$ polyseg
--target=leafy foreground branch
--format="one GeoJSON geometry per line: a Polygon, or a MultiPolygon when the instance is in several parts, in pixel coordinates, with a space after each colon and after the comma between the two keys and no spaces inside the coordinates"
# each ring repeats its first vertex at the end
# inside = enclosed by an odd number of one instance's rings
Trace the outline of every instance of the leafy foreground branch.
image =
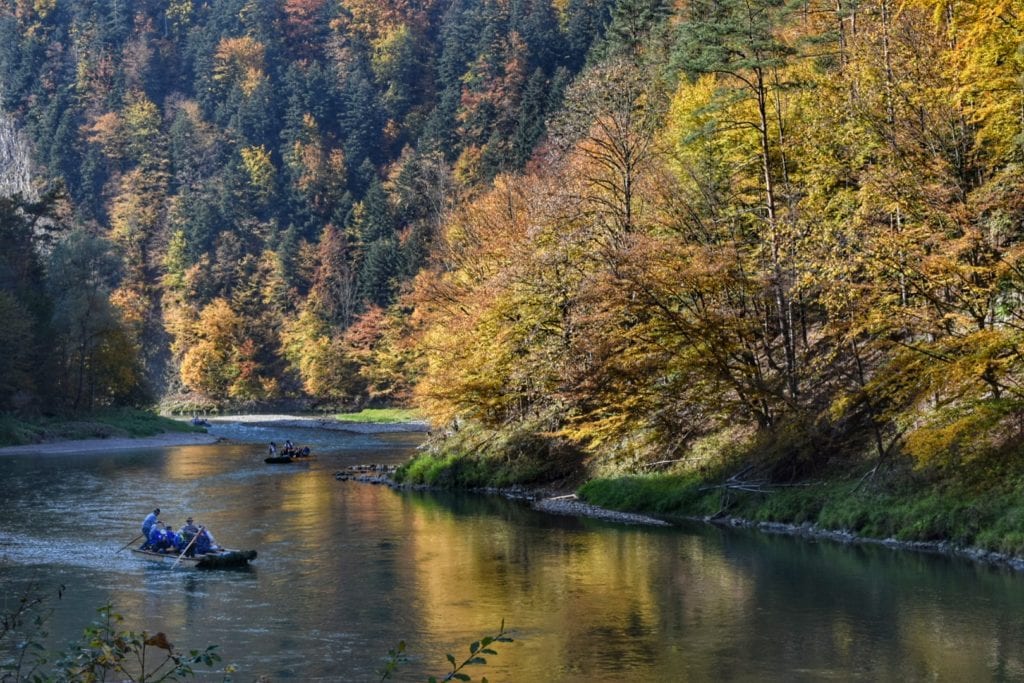
{"type": "MultiPolygon", "coordinates": [[[[42,644],[48,634],[44,626],[51,612],[44,610],[45,599],[35,585],[26,590],[12,607],[4,606],[0,613],[0,683],[46,683],[64,681],[96,683],[110,679],[125,683],[162,683],[193,678],[199,665],[211,668],[222,660],[215,644],[202,650],[191,650],[186,654],[176,649],[163,632],[152,634],[119,629],[124,619],[109,603],[98,610],[99,618],[85,629],[81,638],[52,660],[42,644]]],[[[503,620],[497,633],[469,644],[469,655],[460,662],[450,652],[445,656],[453,669],[441,678],[429,675],[428,682],[473,680],[464,670],[467,666],[488,663],[484,656],[498,654],[490,646],[497,642],[511,642],[503,620]]],[[[390,679],[399,666],[406,661],[404,640],[388,652],[384,667],[379,671],[382,681],[390,679]]],[[[228,665],[221,681],[229,682],[237,667],[228,665]]],[[[58,591],[58,599],[65,589],[62,585],[58,591]]],[[[487,683],[487,677],[481,677],[481,683],[487,683]]]]}
{"type": "MultiPolygon", "coordinates": [[[[195,666],[212,667],[221,660],[215,646],[184,653],[174,647],[163,632],[152,634],[120,629],[123,616],[114,612],[110,603],[98,609],[99,618],[85,629],[82,637],[50,661],[41,641],[46,638],[45,623],[48,614],[40,611],[44,600],[30,590],[21,598],[16,606],[0,618],[0,646],[4,652],[0,664],[0,683],[42,683],[50,681],[80,681],[91,683],[111,679],[136,683],[161,683],[195,677],[195,666]]],[[[226,668],[223,680],[228,682],[235,669],[233,665],[226,668]]]]}
{"type": "MultiPolygon", "coordinates": [[[[512,638],[508,636],[505,627],[504,620],[502,620],[499,630],[495,635],[482,637],[479,641],[475,641],[469,645],[469,655],[460,663],[453,654],[449,653],[445,655],[452,669],[442,678],[428,676],[428,683],[438,683],[438,681],[471,681],[472,677],[463,671],[466,667],[476,664],[486,664],[487,661],[483,655],[497,655],[496,651],[490,647],[495,642],[512,642],[512,638]]],[[[400,664],[406,661],[405,653],[406,645],[404,641],[399,641],[398,645],[389,651],[385,665],[381,670],[381,681],[389,679],[398,668],[400,664]]],[[[487,683],[488,679],[483,675],[480,683],[487,683]]]]}
{"type": "MultiPolygon", "coordinates": [[[[82,640],[63,655],[57,663],[57,669],[75,680],[90,681],[101,681],[106,679],[108,673],[124,676],[123,680],[141,683],[160,683],[194,676],[193,667],[200,664],[210,668],[221,660],[214,644],[203,650],[190,650],[186,655],[175,649],[162,631],[152,635],[144,632],[118,630],[123,619],[109,604],[99,609],[100,619],[85,630],[82,640]]],[[[234,667],[229,667],[230,674],[234,667]]]]}

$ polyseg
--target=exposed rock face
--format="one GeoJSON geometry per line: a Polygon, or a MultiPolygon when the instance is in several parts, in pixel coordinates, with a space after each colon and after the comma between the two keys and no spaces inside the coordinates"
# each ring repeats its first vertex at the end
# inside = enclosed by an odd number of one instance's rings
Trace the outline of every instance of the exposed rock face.
{"type": "Polygon", "coordinates": [[[27,138],[17,127],[12,117],[0,110],[0,195],[8,196],[20,193],[26,199],[39,199],[34,185],[30,146],[27,138]]]}

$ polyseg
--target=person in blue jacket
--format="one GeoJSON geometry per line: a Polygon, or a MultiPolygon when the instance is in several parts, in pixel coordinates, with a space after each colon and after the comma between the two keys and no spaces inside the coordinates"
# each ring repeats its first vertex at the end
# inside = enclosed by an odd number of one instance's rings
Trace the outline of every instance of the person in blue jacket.
{"type": "Polygon", "coordinates": [[[164,528],[160,528],[160,524],[154,524],[153,529],[150,533],[150,550],[155,550],[159,553],[165,553],[169,551],[173,551],[178,536],[171,527],[171,524],[166,524],[164,528]]]}
{"type": "Polygon", "coordinates": [[[201,526],[197,535],[195,543],[195,550],[196,554],[203,554],[211,552],[213,547],[212,538],[205,528],[201,526]]]}
{"type": "Polygon", "coordinates": [[[170,524],[165,524],[163,531],[163,552],[167,552],[172,553],[176,551],[178,541],[178,537],[170,524]]]}
{"type": "Polygon", "coordinates": [[[147,549],[150,544],[149,537],[152,530],[158,521],[157,519],[160,513],[160,508],[155,508],[151,513],[146,516],[142,524],[142,532],[145,537],[141,549],[147,549]]]}
{"type": "Polygon", "coordinates": [[[148,550],[154,550],[158,552],[162,551],[165,547],[164,536],[164,529],[158,524],[154,524],[150,531],[150,538],[148,538],[148,550]]]}

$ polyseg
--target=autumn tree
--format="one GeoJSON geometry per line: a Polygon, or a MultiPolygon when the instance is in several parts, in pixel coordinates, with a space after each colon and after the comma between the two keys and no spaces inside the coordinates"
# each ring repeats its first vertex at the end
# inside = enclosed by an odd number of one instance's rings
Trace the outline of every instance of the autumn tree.
{"type": "Polygon", "coordinates": [[[107,243],[82,231],[74,231],[57,245],[51,255],[47,270],[47,289],[53,301],[53,314],[50,325],[55,341],[58,363],[56,381],[61,402],[73,411],[86,410],[113,402],[125,402],[141,396],[141,370],[137,361],[137,350],[121,321],[118,311],[110,304],[110,294],[117,274],[117,263],[107,243]]]}

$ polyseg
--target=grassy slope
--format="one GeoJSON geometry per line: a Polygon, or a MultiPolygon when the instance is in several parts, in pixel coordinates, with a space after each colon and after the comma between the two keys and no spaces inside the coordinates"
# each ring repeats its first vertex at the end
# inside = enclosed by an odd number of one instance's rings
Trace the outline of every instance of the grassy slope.
{"type": "Polygon", "coordinates": [[[120,437],[141,437],[170,432],[201,432],[205,431],[186,422],[163,417],[149,411],[133,409],[113,409],[67,418],[46,417],[33,420],[24,420],[9,416],[0,416],[0,446],[80,439],[120,437]]]}
{"type": "Polygon", "coordinates": [[[579,453],[543,437],[529,424],[521,424],[517,428],[495,433],[470,426],[457,432],[436,436],[430,449],[399,468],[395,476],[397,480],[404,483],[456,489],[546,484],[571,478],[578,469],[579,453]]]}

